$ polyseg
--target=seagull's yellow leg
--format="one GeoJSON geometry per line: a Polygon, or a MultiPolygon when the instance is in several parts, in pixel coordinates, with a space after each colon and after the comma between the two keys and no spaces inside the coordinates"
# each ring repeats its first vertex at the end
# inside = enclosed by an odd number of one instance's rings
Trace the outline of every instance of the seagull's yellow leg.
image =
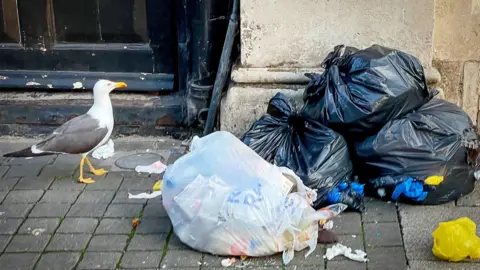
{"type": "Polygon", "coordinates": [[[82,157],[82,158],[80,162],[80,169],[79,167],[80,173],[78,181],[82,183],[88,184],[90,183],[94,183],[95,181],[90,178],[83,178],[83,170],[84,164],[86,157],[82,157]]]}
{"type": "Polygon", "coordinates": [[[99,176],[103,175],[108,172],[109,171],[107,171],[102,168],[98,169],[94,169],[94,168],[86,156],[85,159],[85,160],[88,166],[89,166],[90,172],[97,176],[99,176]]]}

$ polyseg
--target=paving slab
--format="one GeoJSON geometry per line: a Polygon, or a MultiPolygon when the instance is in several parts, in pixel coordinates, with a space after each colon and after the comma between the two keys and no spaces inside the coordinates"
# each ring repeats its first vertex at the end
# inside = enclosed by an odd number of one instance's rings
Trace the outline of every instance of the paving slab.
{"type": "MultiPolygon", "coordinates": [[[[151,190],[155,182],[161,175],[138,174],[134,171],[122,169],[114,164],[117,159],[135,153],[146,152],[138,147],[121,147],[115,149],[132,149],[127,152],[120,151],[108,160],[91,160],[97,167],[111,168],[107,174],[101,177],[95,177],[96,183],[87,185],[77,182],[79,155],[52,156],[44,159],[0,159],[0,253],[0,268],[5,269],[40,269],[144,269],[226,269],[219,264],[224,257],[200,253],[183,244],[173,232],[171,223],[163,206],[161,197],[149,200],[128,200],[128,193],[138,193],[151,190]],[[133,217],[140,217],[140,222],[135,229],[132,225],[133,217]],[[33,234],[34,229],[44,229],[39,235],[33,234]]],[[[365,213],[346,212],[333,219],[334,225],[333,231],[338,235],[339,242],[353,249],[367,250],[369,263],[358,263],[341,256],[326,262],[323,257],[326,249],[332,245],[318,245],[313,253],[305,257],[307,250],[298,251],[290,263],[284,267],[281,253],[270,256],[245,259],[246,269],[295,269],[302,270],[325,269],[418,269],[480,269],[480,264],[470,261],[459,263],[439,262],[431,253],[431,233],[440,222],[467,215],[480,225],[480,204],[478,190],[460,200],[440,206],[411,206],[385,202],[369,198],[365,202],[366,209],[365,213]]],[[[176,148],[170,151],[149,145],[150,149],[159,154],[171,165],[183,153],[176,148]]],[[[0,152],[3,146],[0,139],[0,152]]]]}

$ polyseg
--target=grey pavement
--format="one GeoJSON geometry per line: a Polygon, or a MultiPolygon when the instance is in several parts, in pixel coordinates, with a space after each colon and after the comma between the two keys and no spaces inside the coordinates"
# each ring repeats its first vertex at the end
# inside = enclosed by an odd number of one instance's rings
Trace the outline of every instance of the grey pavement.
{"type": "MultiPolygon", "coordinates": [[[[0,269],[60,269],[223,269],[220,263],[223,258],[193,251],[179,241],[173,232],[171,224],[159,198],[148,200],[129,200],[126,194],[148,191],[161,176],[142,174],[118,167],[117,159],[133,154],[147,152],[159,155],[170,165],[185,152],[180,142],[169,139],[131,139],[119,139],[115,146],[117,151],[113,157],[106,160],[90,159],[94,165],[107,168],[110,172],[102,177],[94,176],[95,183],[87,185],[77,183],[79,156],[49,156],[30,159],[0,159],[0,269]],[[137,216],[141,222],[135,229],[132,225],[132,220],[137,216]]],[[[361,214],[350,212],[343,213],[334,219],[334,231],[338,236],[340,242],[352,248],[366,250],[369,259],[367,263],[354,262],[341,256],[327,262],[323,257],[329,245],[319,245],[311,255],[305,258],[305,251],[296,252],[295,257],[289,265],[283,265],[281,254],[262,258],[247,258],[241,265],[248,269],[409,269],[480,269],[480,262],[468,261],[460,263],[439,262],[431,253],[433,242],[431,234],[439,222],[467,216],[480,225],[480,191],[474,193],[453,203],[440,206],[418,206],[398,205],[370,199],[366,200],[367,211],[361,214]]],[[[17,140],[5,139],[0,141],[0,154],[26,146],[32,140],[17,140]]]]}

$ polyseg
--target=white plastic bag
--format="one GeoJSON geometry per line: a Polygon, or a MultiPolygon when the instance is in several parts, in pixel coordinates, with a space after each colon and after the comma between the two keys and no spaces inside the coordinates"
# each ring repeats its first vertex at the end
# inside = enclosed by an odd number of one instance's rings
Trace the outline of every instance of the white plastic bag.
{"type": "Polygon", "coordinates": [[[304,186],[300,179],[289,169],[276,167],[264,160],[229,132],[216,132],[203,138],[194,138],[190,147],[191,152],[184,156],[168,167],[165,173],[162,188],[164,206],[172,222],[175,233],[181,241],[194,249],[218,255],[237,256],[244,255],[254,257],[271,255],[283,251],[283,260],[286,264],[292,260],[294,251],[310,247],[307,257],[315,249],[318,235],[318,220],[331,218],[344,210],[347,205],[339,204],[315,211],[310,205],[317,197],[314,191],[304,186]],[[285,180],[285,174],[295,179],[295,193],[285,194],[281,179],[285,180]]]}

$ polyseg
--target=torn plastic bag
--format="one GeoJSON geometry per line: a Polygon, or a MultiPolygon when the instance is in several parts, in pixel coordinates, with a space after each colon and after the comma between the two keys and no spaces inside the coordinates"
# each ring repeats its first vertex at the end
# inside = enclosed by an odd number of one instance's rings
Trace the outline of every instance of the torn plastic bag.
{"type": "Polygon", "coordinates": [[[303,181],[306,186],[316,190],[318,196],[313,207],[317,209],[329,203],[345,203],[351,208],[359,210],[363,205],[363,189],[361,195],[351,189],[342,191],[334,201],[328,201],[328,194],[342,182],[351,183],[352,166],[347,145],[342,136],[321,124],[297,114],[287,97],[281,93],[277,93],[270,101],[267,110],[267,114],[263,116],[251,126],[249,130],[242,136],[241,140],[266,160],[278,166],[286,167],[294,171],[303,181]]]}
{"type": "Polygon", "coordinates": [[[364,141],[356,144],[356,151],[355,168],[361,179],[367,181],[366,192],[376,195],[379,188],[383,188],[385,192],[383,198],[387,200],[396,199],[409,203],[418,204],[442,204],[456,199],[471,192],[474,188],[477,150],[472,150],[467,147],[478,145],[478,136],[468,115],[457,106],[444,100],[434,98],[417,110],[386,124],[376,135],[369,137],[364,141]]]}
{"type": "Polygon", "coordinates": [[[385,123],[423,105],[431,98],[428,91],[424,71],[418,59],[411,55],[400,51],[376,45],[363,50],[339,45],[327,57],[321,65],[326,69],[322,74],[306,74],[311,80],[304,93],[305,104],[302,110],[303,114],[312,118],[340,133],[349,141],[358,141],[363,139],[367,136],[375,134],[385,123]]]}
{"type": "Polygon", "coordinates": [[[318,220],[331,218],[344,210],[347,206],[342,204],[338,204],[316,211],[310,206],[316,195],[315,191],[305,187],[300,179],[289,169],[275,166],[267,162],[229,132],[216,132],[202,138],[194,138],[191,145],[191,151],[168,167],[165,173],[162,187],[163,193],[163,204],[171,220],[175,233],[182,242],[194,249],[216,255],[237,256],[265,256],[283,252],[283,262],[288,263],[293,257],[294,250],[298,251],[310,247],[309,254],[315,249],[318,235],[318,220]],[[288,189],[284,189],[284,181],[291,181],[295,185],[294,192],[288,193],[288,189]]]}

